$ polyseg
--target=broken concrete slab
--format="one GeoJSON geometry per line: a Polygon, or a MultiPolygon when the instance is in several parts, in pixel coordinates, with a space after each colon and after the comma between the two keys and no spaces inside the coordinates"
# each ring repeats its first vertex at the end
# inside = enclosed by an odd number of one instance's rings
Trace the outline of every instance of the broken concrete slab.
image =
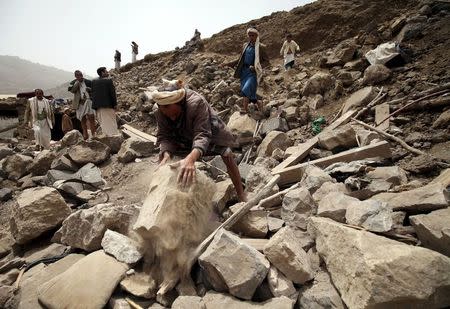
{"type": "Polygon", "coordinates": [[[322,198],[318,205],[317,216],[330,218],[336,221],[344,223],[347,209],[355,206],[359,205],[360,201],[341,192],[330,192],[322,198]]]}
{"type": "Polygon", "coordinates": [[[212,242],[205,251],[199,258],[199,264],[204,269],[209,281],[213,286],[216,291],[229,291],[229,293],[240,298],[250,300],[256,289],[261,283],[267,275],[270,264],[268,260],[259,252],[255,249],[243,243],[238,237],[227,231],[222,230],[217,233],[212,242]],[[239,268],[234,266],[239,264],[239,268]]]}
{"type": "Polygon", "coordinates": [[[427,249],[412,246],[364,231],[353,229],[326,218],[313,217],[307,229],[315,237],[317,250],[325,262],[334,284],[340,293],[345,304],[350,308],[400,307],[405,308],[415,307],[419,305],[424,308],[440,308],[450,305],[450,259],[443,255],[427,249]]]}
{"type": "Polygon", "coordinates": [[[386,203],[381,202],[374,200],[366,200],[359,203],[356,203],[350,207],[347,208],[345,216],[346,222],[349,224],[363,227],[367,230],[375,232],[386,232],[391,230],[393,224],[392,217],[392,208],[386,203]]]}
{"type": "Polygon", "coordinates": [[[284,227],[277,232],[270,240],[264,249],[264,254],[271,263],[289,279],[298,284],[302,284],[312,279],[314,275],[307,253],[304,251],[299,242],[293,229],[289,227],[284,227]]]}
{"type": "Polygon", "coordinates": [[[10,227],[12,235],[18,244],[24,244],[31,240],[56,227],[70,215],[71,211],[69,207],[56,189],[48,187],[39,187],[25,190],[17,199],[17,207],[13,207],[13,214],[10,221],[10,227]]]}
{"type": "Polygon", "coordinates": [[[409,219],[414,228],[422,246],[439,252],[450,257],[450,208],[446,208],[444,209],[436,210],[428,214],[411,216],[410,215],[409,219]]]}
{"type": "Polygon", "coordinates": [[[311,215],[315,214],[317,210],[317,206],[315,202],[309,192],[307,188],[301,187],[290,191],[285,195],[283,199],[281,211],[281,215],[282,221],[286,222],[287,225],[297,227],[302,229],[306,229],[307,225],[307,220],[311,215]]]}
{"type": "Polygon", "coordinates": [[[344,309],[345,307],[338,293],[332,283],[329,275],[326,271],[321,271],[315,276],[314,281],[311,285],[302,287],[299,292],[298,303],[300,308],[321,308],[340,309],[344,309]]]}
{"type": "Polygon", "coordinates": [[[118,261],[123,262],[128,264],[132,264],[138,262],[143,256],[143,255],[137,243],[128,237],[126,236],[108,229],[107,229],[104,235],[102,240],[101,245],[105,252],[115,257],[118,261]]]}
{"type": "Polygon", "coordinates": [[[116,260],[112,257],[107,255],[101,250],[92,253],[81,259],[64,272],[60,274],[38,288],[38,300],[45,306],[49,308],[70,308],[101,309],[108,301],[117,285],[123,277],[128,269],[127,265],[116,260]]]}

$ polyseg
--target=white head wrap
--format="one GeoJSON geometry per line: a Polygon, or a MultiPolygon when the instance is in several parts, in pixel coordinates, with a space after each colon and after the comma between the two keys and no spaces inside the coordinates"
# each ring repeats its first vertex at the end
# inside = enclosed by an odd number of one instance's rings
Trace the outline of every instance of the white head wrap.
{"type": "Polygon", "coordinates": [[[186,91],[183,87],[183,82],[180,80],[169,80],[163,79],[163,85],[160,89],[152,91],[149,96],[152,99],[159,105],[167,105],[174,104],[180,102],[184,98],[186,91]]]}

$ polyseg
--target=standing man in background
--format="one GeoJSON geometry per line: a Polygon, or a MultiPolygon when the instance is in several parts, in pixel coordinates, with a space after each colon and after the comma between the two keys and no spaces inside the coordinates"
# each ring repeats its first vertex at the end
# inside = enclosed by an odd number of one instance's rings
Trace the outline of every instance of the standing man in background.
{"type": "Polygon", "coordinates": [[[25,114],[25,122],[28,126],[32,128],[34,132],[35,140],[37,150],[48,149],[50,148],[51,130],[55,121],[54,114],[51,106],[49,101],[44,97],[43,89],[36,89],[34,97],[29,99],[25,114]]]}
{"type": "Polygon", "coordinates": [[[287,34],[286,36],[286,40],[284,42],[280,51],[280,53],[284,58],[284,65],[286,70],[288,70],[292,68],[294,64],[295,58],[295,53],[300,50],[299,46],[296,42],[292,40],[292,36],[291,34],[287,34]]]}
{"type": "Polygon", "coordinates": [[[120,69],[121,57],[121,53],[117,50],[115,50],[114,60],[115,62],[115,69],[118,70],[120,69]]]}
{"type": "Polygon", "coordinates": [[[132,41],[131,43],[132,49],[132,63],[136,62],[136,58],[138,53],[138,46],[136,42],[132,41]]]}
{"type": "Polygon", "coordinates": [[[89,92],[91,91],[92,83],[90,80],[84,79],[82,72],[78,70],[74,71],[75,79],[69,84],[68,91],[72,92],[74,95],[72,106],[76,113],[76,117],[80,120],[83,132],[83,136],[85,140],[89,138],[88,128],[94,137],[96,131],[95,122],[95,113],[92,107],[92,103],[89,92]]]}
{"type": "Polygon", "coordinates": [[[96,111],[97,118],[100,124],[101,129],[103,134],[110,136],[119,134],[117,123],[116,119],[115,110],[117,103],[115,87],[113,83],[112,79],[108,78],[109,74],[106,67],[101,67],[96,70],[99,78],[92,80],[92,106],[96,111]]]}

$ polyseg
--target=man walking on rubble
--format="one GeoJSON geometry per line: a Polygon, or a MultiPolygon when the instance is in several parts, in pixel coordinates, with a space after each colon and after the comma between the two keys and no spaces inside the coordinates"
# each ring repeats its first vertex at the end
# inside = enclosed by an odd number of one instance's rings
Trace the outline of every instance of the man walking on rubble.
{"type": "Polygon", "coordinates": [[[49,101],[44,97],[43,89],[36,89],[34,98],[29,98],[25,114],[25,122],[28,126],[32,128],[34,132],[35,140],[37,150],[48,149],[50,148],[51,134],[55,120],[53,111],[49,101]]]}
{"type": "Polygon", "coordinates": [[[234,136],[227,128],[224,122],[220,119],[204,97],[194,91],[184,88],[181,80],[170,81],[163,80],[165,85],[151,93],[151,97],[158,105],[156,116],[158,129],[157,142],[160,148],[159,160],[161,165],[165,164],[173,155],[184,155],[188,153],[186,157],[177,163],[180,167],[178,178],[179,183],[184,187],[188,186],[193,182],[195,175],[195,162],[205,155],[221,155],[222,159],[227,167],[228,173],[233,183],[240,201],[246,201],[239,171],[230,147],[234,146],[235,142],[234,136]]]}
{"type": "Polygon", "coordinates": [[[90,80],[84,78],[82,72],[77,69],[74,73],[76,79],[69,83],[68,91],[72,92],[74,96],[72,103],[72,107],[76,112],[76,117],[81,123],[83,134],[85,140],[89,138],[89,135],[88,128],[93,136],[96,131],[95,120],[95,113],[92,107],[92,103],[89,92],[91,91],[92,83],[90,80]]]}
{"type": "Polygon", "coordinates": [[[97,69],[98,78],[92,81],[92,106],[96,111],[97,117],[103,134],[110,136],[119,134],[117,124],[115,108],[117,104],[116,91],[112,79],[108,78],[109,74],[105,66],[97,69]]]}
{"type": "Polygon", "coordinates": [[[297,43],[293,40],[292,41],[292,37],[291,33],[286,35],[286,39],[284,42],[280,51],[280,56],[281,54],[284,58],[284,62],[285,70],[287,70],[292,69],[295,59],[295,53],[300,50],[300,49],[297,43]]]}
{"type": "Polygon", "coordinates": [[[138,53],[138,44],[136,42],[132,41],[131,43],[132,49],[132,63],[135,63],[136,62],[136,58],[138,53]]]}
{"type": "Polygon", "coordinates": [[[259,110],[262,111],[262,102],[257,100],[257,87],[261,83],[263,71],[263,65],[266,66],[269,62],[265,49],[265,45],[261,44],[259,38],[259,33],[256,29],[251,27],[252,28],[247,29],[248,42],[244,43],[242,52],[238,61],[234,76],[240,79],[241,89],[241,93],[244,98],[242,112],[249,113],[249,103],[256,103],[259,110]]]}

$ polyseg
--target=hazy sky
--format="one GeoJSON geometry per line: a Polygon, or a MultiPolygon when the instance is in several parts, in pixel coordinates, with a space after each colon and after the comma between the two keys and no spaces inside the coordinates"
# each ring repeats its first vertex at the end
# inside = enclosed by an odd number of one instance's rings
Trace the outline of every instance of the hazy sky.
{"type": "Polygon", "coordinates": [[[130,41],[136,41],[139,46],[138,60],[148,53],[155,53],[173,49],[177,46],[181,46],[193,36],[194,29],[198,28],[204,39],[230,26],[246,22],[282,10],[288,11],[295,7],[311,2],[311,0],[192,0],[153,1],[147,0],[78,0],[74,1],[64,0],[0,0],[0,55],[13,55],[32,61],[70,71],[80,69],[94,77],[97,66],[113,67],[113,59],[115,48],[122,52],[122,66],[131,60],[130,41]]]}

